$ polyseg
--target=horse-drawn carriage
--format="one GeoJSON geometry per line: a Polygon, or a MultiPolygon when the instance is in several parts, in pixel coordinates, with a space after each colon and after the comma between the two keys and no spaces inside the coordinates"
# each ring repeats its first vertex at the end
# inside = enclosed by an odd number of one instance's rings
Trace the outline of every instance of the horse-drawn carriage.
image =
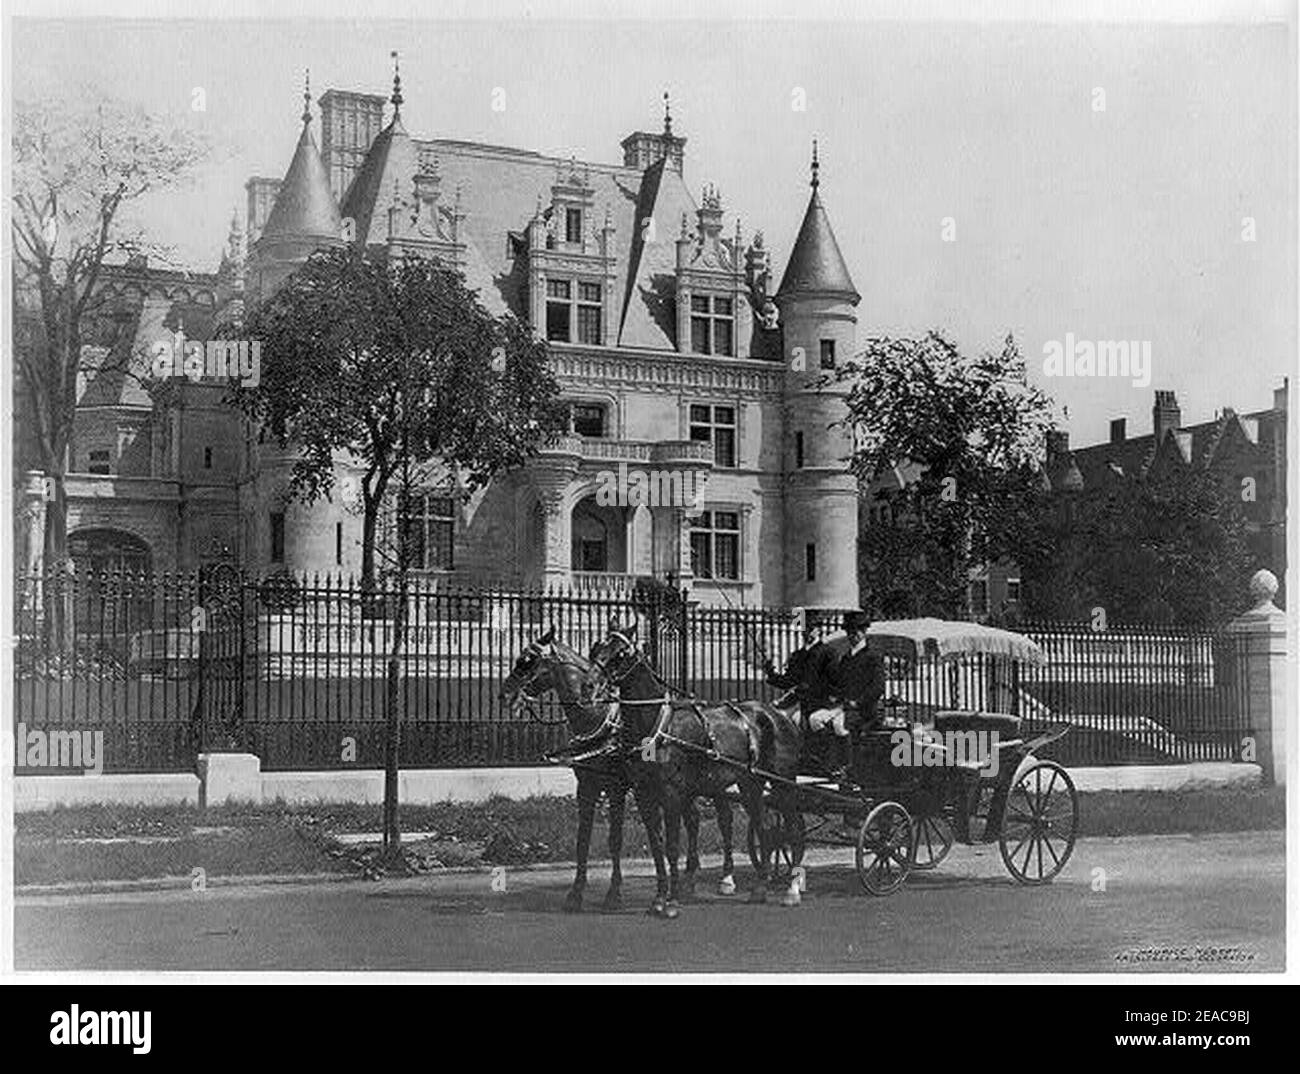
{"type": "Polygon", "coordinates": [[[1061,765],[1033,754],[1069,729],[1060,723],[1027,738],[1017,714],[954,706],[972,697],[1016,708],[1018,666],[1043,664],[1041,649],[1027,637],[977,624],[918,619],[875,623],[867,630],[867,646],[894,667],[900,684],[910,673],[938,675],[940,687],[961,658],[974,658],[982,687],[963,698],[954,675],[948,682],[946,709],[904,693],[886,700],[883,712],[862,730],[847,774],[821,774],[806,747],[818,734],[802,727],[797,707],[752,700],[708,702],[679,694],[662,679],[636,640],[636,624],[612,627],[586,658],[547,633],[521,654],[502,690],[503,698],[516,707],[554,691],[570,728],[570,749],[556,760],[572,765],[579,780],[578,872],[566,906],[581,909],[594,805],[601,792],[610,796],[612,877],[606,908],[619,906],[621,833],[624,796],[635,793],[655,861],[659,889],[651,912],[673,917],[679,892],[692,892],[699,818],[694,801],[702,797],[715,801],[725,849],[721,893],[733,893],[730,802],[739,800],[750,818],[749,851],[757,876],[750,900],[764,900],[771,862],[792,884],[786,901],[797,902],[798,872],[807,844],[854,845],[859,881],[874,896],[896,892],[911,871],[934,868],[956,843],[998,842],[1006,868],[1021,884],[1047,883],[1063,869],[1074,847],[1079,808],[1072,780],[1061,765]],[[679,880],[677,869],[679,826],[687,832],[686,872],[679,880]]]}
{"type": "MultiPolygon", "coordinates": [[[[875,896],[896,892],[911,871],[934,869],[957,843],[997,843],[1008,872],[1021,884],[1046,884],[1062,871],[1072,852],[1078,825],[1078,799],[1068,772],[1054,761],[1036,758],[1034,752],[1065,734],[1069,725],[1056,724],[1026,736],[1020,715],[916,705],[896,696],[885,701],[883,714],[861,733],[848,775],[837,779],[817,773],[806,752],[793,787],[779,788],[795,797],[797,813],[793,823],[775,810],[763,814],[770,822],[763,841],[750,831],[749,853],[756,866],[764,849],[777,848],[778,867],[793,874],[808,844],[855,845],[857,873],[864,889],[875,896]]],[[[990,678],[1006,670],[1045,662],[1037,645],[1021,635],[977,624],[920,619],[874,623],[867,631],[867,648],[907,670],[924,667],[942,674],[952,662],[975,657],[990,678]]],[[[769,795],[777,789],[769,779],[769,795]]]]}

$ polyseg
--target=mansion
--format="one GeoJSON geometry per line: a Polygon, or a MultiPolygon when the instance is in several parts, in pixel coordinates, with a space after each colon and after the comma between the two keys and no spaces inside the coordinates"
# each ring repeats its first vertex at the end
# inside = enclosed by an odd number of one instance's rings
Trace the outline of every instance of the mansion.
{"type": "MultiPolygon", "coordinates": [[[[177,335],[207,340],[228,313],[261,303],[316,250],[354,243],[390,257],[428,256],[456,268],[491,314],[518,317],[545,341],[571,417],[569,430],[522,468],[500,475],[471,498],[433,487],[418,502],[422,575],[520,588],[614,589],[646,574],[687,587],[705,604],[856,607],[858,488],[847,467],[852,438],[834,423],[846,413],[843,393],[817,386],[824,373],[856,353],[858,293],[840,251],[821,195],[816,146],[802,226],[777,275],[761,231],[747,237],[711,186],[696,200],[685,182],[686,146],[666,107],[661,130],[624,137],[619,165],[408,133],[399,77],[390,97],[330,88],[319,99],[319,141],[306,94],[300,136],[282,178],[249,178],[244,228],[235,222],[216,273],[158,271],[141,258],[107,269],[103,285],[114,303],[111,331],[97,342],[81,387],[68,476],[70,549],[76,562],[163,572],[228,561],[254,573],[357,574],[363,519],[344,491],[309,504],[287,497],[293,452],[263,441],[224,400],[224,385],[177,379],[161,394],[116,369],[177,335]],[[704,491],[693,509],[661,501],[620,508],[595,492],[619,468],[680,474],[704,491]]],[[[39,551],[40,480],[34,475],[28,491],[28,555],[39,551]]],[[[356,473],[340,458],[338,490],[346,490],[356,473]]]]}

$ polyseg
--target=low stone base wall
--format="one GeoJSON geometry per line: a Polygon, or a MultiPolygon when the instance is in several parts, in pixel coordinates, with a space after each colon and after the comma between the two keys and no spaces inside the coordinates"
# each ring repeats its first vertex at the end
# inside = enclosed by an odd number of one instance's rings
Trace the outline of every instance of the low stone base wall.
{"type": "MultiPolygon", "coordinates": [[[[191,774],[151,774],[63,776],[19,776],[15,778],[15,811],[22,812],[62,805],[109,804],[218,804],[240,801],[312,804],[325,802],[382,803],[384,773],[379,769],[305,772],[261,772],[258,758],[245,754],[213,755],[201,757],[199,767],[207,782],[191,774]]],[[[410,805],[445,802],[478,803],[495,796],[517,799],[539,796],[566,796],[574,794],[577,784],[571,770],[561,767],[408,770],[400,773],[399,800],[410,805]]],[[[1204,763],[1186,765],[1073,768],[1069,772],[1079,792],[1195,789],[1258,786],[1263,778],[1258,764],[1204,763]]]]}
{"type": "Polygon", "coordinates": [[[71,806],[92,804],[151,805],[197,805],[200,800],[201,783],[198,775],[183,773],[153,774],[145,773],[54,776],[18,776],[13,780],[15,812],[39,810],[61,805],[71,806]]]}

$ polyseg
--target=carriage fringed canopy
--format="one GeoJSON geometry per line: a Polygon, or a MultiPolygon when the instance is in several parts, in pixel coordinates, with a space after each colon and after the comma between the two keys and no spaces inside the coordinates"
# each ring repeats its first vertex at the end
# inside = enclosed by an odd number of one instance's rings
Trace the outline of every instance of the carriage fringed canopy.
{"type": "Polygon", "coordinates": [[[1013,632],[976,623],[947,621],[935,618],[875,621],[867,630],[867,647],[879,655],[894,655],[913,659],[929,656],[945,659],[972,653],[1006,657],[1034,666],[1044,666],[1046,658],[1039,646],[1029,638],[1013,632]]]}

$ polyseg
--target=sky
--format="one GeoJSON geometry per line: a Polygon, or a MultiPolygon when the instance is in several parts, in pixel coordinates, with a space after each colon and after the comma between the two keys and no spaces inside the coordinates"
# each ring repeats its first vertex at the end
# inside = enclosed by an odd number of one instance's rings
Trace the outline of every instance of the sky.
{"type": "Polygon", "coordinates": [[[819,139],[823,199],[859,292],[859,339],[945,330],[966,351],[998,350],[1010,331],[1028,359],[1031,378],[1058,400],[1076,446],[1105,440],[1110,418],[1127,416],[1129,433],[1150,432],[1153,390],[1175,389],[1187,423],[1212,419],[1219,409],[1262,410],[1296,363],[1296,93],[1293,33],[1283,18],[1177,25],[890,20],[819,21],[764,18],[563,21],[539,16],[464,21],[15,19],[8,30],[12,92],[21,96],[56,83],[112,93],[203,127],[226,148],[187,187],[144,209],[150,228],[193,268],[214,270],[247,176],[283,174],[300,129],[303,69],[310,66],[313,99],[329,87],[389,93],[392,49],[401,52],[404,123],[413,135],[489,142],[605,163],[621,163],[620,140],[635,129],[659,130],[665,89],[671,94],[675,133],[687,137],[685,179],[696,195],[705,182],[721,188],[728,235],[738,213],[747,236],[762,228],[779,278],[807,201],[811,141],[819,139]],[[1076,341],[1143,340],[1151,344],[1151,379],[1044,376],[1045,349],[1071,335],[1076,341]]]}

